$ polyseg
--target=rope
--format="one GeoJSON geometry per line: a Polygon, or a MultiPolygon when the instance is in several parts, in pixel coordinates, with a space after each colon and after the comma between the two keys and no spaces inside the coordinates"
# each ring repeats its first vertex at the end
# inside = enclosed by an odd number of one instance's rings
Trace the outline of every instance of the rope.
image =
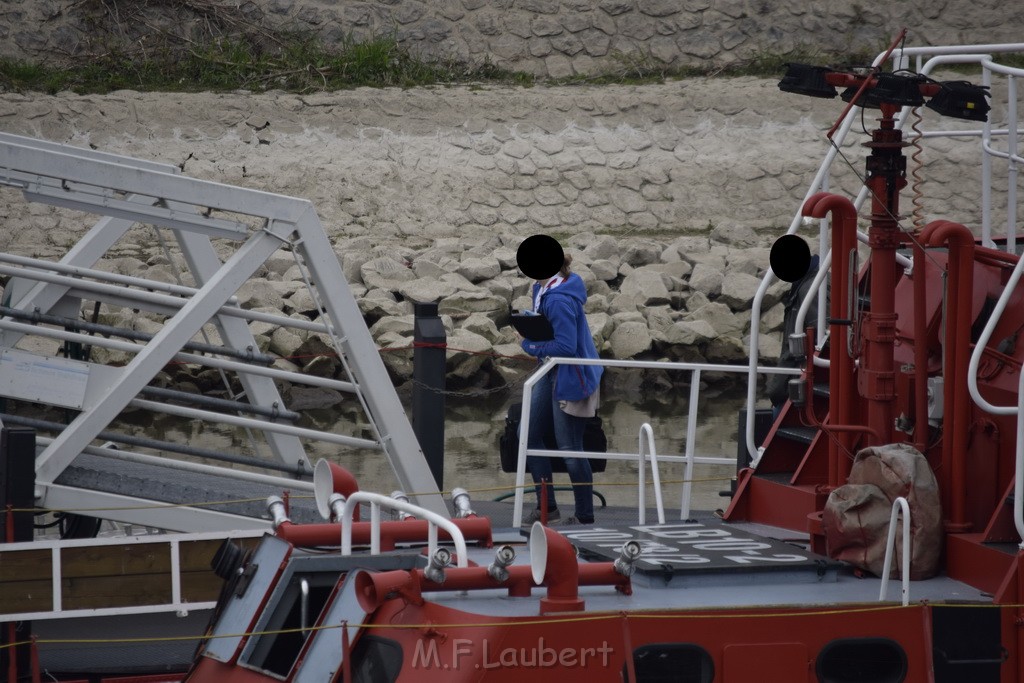
{"type": "MultiPolygon", "coordinates": [[[[656,612],[623,612],[537,619],[460,623],[391,623],[348,625],[360,629],[453,629],[518,627],[608,621],[626,618],[633,620],[659,620],[754,619],[833,616],[890,612],[934,606],[974,609],[1024,609],[1024,603],[998,604],[937,603],[922,601],[911,605],[891,604],[825,609],[806,608],[789,611],[764,611],[776,609],[771,605],[751,606],[736,610],[662,613],[656,612]]],[[[159,643],[228,638],[246,638],[258,636],[316,632],[341,628],[341,623],[300,628],[184,636],[101,638],[67,638],[35,639],[36,645],[71,644],[159,643]]],[[[30,639],[0,645],[0,650],[33,644],[30,639]]],[[[706,608],[712,610],[722,608],[706,608]]]]}

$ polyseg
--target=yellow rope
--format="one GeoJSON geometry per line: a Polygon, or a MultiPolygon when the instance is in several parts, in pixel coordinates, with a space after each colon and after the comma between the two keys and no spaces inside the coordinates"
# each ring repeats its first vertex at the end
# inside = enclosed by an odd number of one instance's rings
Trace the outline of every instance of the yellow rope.
{"type": "MultiPolygon", "coordinates": [[[[898,604],[891,604],[820,610],[810,607],[798,611],[778,612],[764,612],[775,608],[771,606],[753,606],[724,611],[697,613],[622,612],[539,619],[512,620],[493,622],[398,624],[387,623],[375,624],[348,624],[353,629],[440,629],[493,628],[529,626],[546,626],[573,623],[606,621],[622,619],[640,620],[649,619],[665,620],[680,619],[694,620],[705,619],[740,619],[807,617],[833,616],[895,611],[933,606],[962,608],[1005,609],[1024,609],[1024,604],[993,604],[937,603],[922,602],[905,606],[898,604]]],[[[96,644],[169,642],[231,638],[245,638],[257,636],[314,632],[341,628],[342,624],[331,624],[310,627],[223,634],[209,634],[186,636],[104,638],[69,638],[35,639],[37,645],[65,644],[96,644]]],[[[30,644],[34,641],[27,640],[0,645],[0,650],[30,644]]]]}

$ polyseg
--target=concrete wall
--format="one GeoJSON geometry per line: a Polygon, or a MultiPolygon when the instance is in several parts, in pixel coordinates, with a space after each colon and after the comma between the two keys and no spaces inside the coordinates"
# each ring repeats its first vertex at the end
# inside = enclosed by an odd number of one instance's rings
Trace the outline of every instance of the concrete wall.
{"type": "Polygon", "coordinates": [[[832,53],[849,50],[872,53],[882,50],[902,26],[910,27],[909,41],[916,44],[1011,42],[1024,38],[1024,3],[1001,0],[898,0],[860,4],[846,1],[784,2],[777,0],[379,0],[373,3],[344,0],[198,0],[188,3],[148,0],[108,2],[73,0],[38,0],[31,2],[0,2],[0,56],[58,61],[101,53],[112,47],[138,51],[157,49],[167,41],[164,33],[195,39],[262,27],[313,32],[329,43],[390,34],[426,58],[455,60],[474,65],[489,63],[542,76],[561,77],[628,70],[636,65],[674,67],[729,63],[762,53],[785,54],[801,46],[832,53]]]}

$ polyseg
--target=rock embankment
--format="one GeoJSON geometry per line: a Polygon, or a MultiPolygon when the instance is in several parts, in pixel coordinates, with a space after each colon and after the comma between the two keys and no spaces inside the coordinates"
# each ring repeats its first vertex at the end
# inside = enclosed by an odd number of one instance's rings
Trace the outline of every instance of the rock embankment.
{"type": "MultiPolygon", "coordinates": [[[[574,256],[573,270],[586,282],[589,298],[586,308],[592,336],[603,357],[618,359],[645,358],[701,362],[732,363],[746,360],[751,324],[751,304],[768,262],[770,237],[738,226],[714,229],[708,236],[684,236],[668,240],[576,234],[564,245],[574,256]]],[[[522,236],[503,235],[473,240],[441,238],[419,248],[394,244],[384,245],[364,236],[339,242],[339,256],[351,289],[393,380],[399,385],[412,377],[413,301],[437,302],[448,336],[448,382],[454,387],[496,387],[513,382],[532,367],[532,360],[522,354],[516,334],[508,324],[509,310],[531,308],[529,289],[533,282],[519,273],[515,253],[522,236]]],[[[265,277],[242,288],[237,295],[243,307],[304,316],[315,308],[303,285],[299,269],[282,261],[280,267],[270,263],[265,277]]],[[[316,367],[303,367],[332,354],[325,345],[278,328],[257,329],[259,350],[293,360],[306,372],[322,373],[316,367]]],[[[783,310],[780,300],[788,285],[778,282],[768,290],[761,315],[759,354],[767,362],[775,361],[780,351],[783,310]]]]}

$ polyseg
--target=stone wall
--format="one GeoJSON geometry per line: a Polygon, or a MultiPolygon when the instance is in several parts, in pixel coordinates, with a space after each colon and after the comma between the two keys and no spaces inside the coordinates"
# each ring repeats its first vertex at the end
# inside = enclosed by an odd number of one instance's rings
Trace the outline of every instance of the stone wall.
{"type": "Polygon", "coordinates": [[[313,32],[329,44],[391,34],[422,57],[478,65],[487,63],[554,78],[609,72],[628,73],[630,68],[723,65],[763,53],[786,54],[800,46],[830,53],[848,51],[873,53],[884,48],[901,27],[910,27],[909,42],[916,44],[1007,42],[1020,40],[1024,26],[1024,3],[995,0],[904,0],[872,4],[871,10],[845,0],[824,0],[806,3],[771,0],[379,0],[373,3],[330,0],[143,0],[107,2],[96,0],[41,0],[23,3],[0,1],[0,56],[56,61],[79,58],[115,47],[143,52],[166,44],[167,36],[176,36],[175,42],[245,30],[257,36],[263,28],[313,32]]]}

